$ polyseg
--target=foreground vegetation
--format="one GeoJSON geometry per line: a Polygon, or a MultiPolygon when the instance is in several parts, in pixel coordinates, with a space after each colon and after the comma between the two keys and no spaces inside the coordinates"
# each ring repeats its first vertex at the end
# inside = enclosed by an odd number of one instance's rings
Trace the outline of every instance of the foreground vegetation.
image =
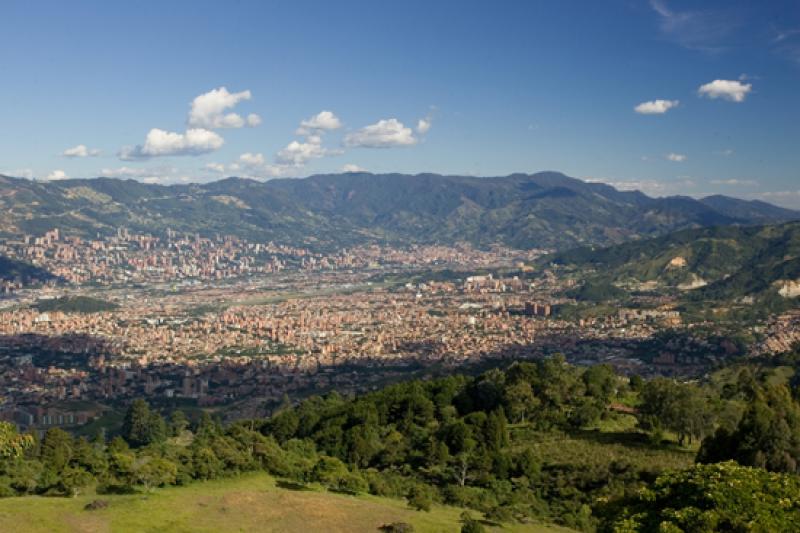
{"type": "MultiPolygon", "coordinates": [[[[578,530],[652,531],[652,524],[671,524],[669,531],[716,530],[723,523],[744,531],[733,518],[750,516],[755,525],[769,517],[770,531],[792,531],[797,520],[797,478],[800,462],[800,407],[789,385],[743,365],[727,382],[700,386],[659,378],[649,381],[621,378],[605,365],[580,370],[555,357],[533,363],[516,363],[505,370],[490,370],[476,377],[459,376],[407,382],[352,399],[334,393],[285,406],[269,419],[240,421],[225,428],[207,415],[191,423],[181,411],[172,412],[167,420],[139,399],[130,406],[120,434],[109,441],[101,434],[94,439],[75,438],[58,429],[49,430],[40,442],[5,425],[0,441],[0,495],[37,495],[134,494],[149,499],[169,485],[187,485],[201,492],[205,482],[255,471],[266,472],[298,491],[322,488],[363,500],[367,495],[394,498],[393,505],[436,515],[443,505],[470,509],[473,516],[507,527],[553,522],[578,530]],[[760,493],[758,505],[747,506],[756,487],[760,493]],[[718,467],[693,466],[694,461],[724,464],[718,467]],[[749,468],[721,463],[732,459],[749,468]]],[[[464,531],[480,531],[484,525],[464,518],[464,531]]]]}

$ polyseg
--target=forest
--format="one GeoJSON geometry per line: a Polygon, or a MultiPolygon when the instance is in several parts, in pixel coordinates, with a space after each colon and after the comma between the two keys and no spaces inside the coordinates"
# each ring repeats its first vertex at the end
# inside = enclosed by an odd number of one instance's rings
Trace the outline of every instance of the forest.
{"type": "MultiPolygon", "coordinates": [[[[180,485],[261,470],[276,476],[288,487],[318,486],[346,494],[366,493],[405,499],[410,507],[425,512],[435,501],[473,509],[495,523],[551,521],[582,531],[746,531],[756,524],[768,531],[797,531],[800,525],[800,404],[791,381],[777,382],[768,367],[743,364],[728,370],[726,382],[684,383],[664,378],[648,380],[618,376],[610,366],[575,367],[558,356],[534,362],[519,362],[475,376],[458,375],[400,383],[349,399],[334,392],[292,404],[288,400],[268,419],[244,420],[225,426],[208,414],[190,421],[183,412],[159,413],[141,399],[131,403],[120,434],[76,438],[61,429],[49,429],[42,438],[17,432],[12,425],[0,422],[0,496],[31,495],[72,496],[88,491],[111,493],[151,492],[164,485],[180,485]]],[[[781,362],[795,364],[798,356],[792,354],[781,362]]],[[[480,523],[470,521],[468,526],[480,530],[480,523]]]]}

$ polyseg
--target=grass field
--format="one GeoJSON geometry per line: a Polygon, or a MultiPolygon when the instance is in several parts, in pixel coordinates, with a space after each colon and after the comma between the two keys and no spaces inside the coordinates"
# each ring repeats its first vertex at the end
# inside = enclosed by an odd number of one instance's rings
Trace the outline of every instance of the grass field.
{"type": "MultiPolygon", "coordinates": [[[[86,495],[73,498],[18,497],[0,500],[0,531],[20,533],[37,532],[90,532],[94,533],[115,532],[299,532],[307,533],[322,532],[377,532],[380,525],[398,521],[412,524],[417,532],[459,532],[461,525],[459,518],[462,510],[454,507],[436,506],[429,512],[415,511],[408,508],[403,501],[369,496],[350,496],[318,490],[292,490],[277,487],[275,479],[265,474],[252,474],[237,478],[161,489],[149,494],[100,496],[86,495]],[[101,499],[110,503],[106,509],[84,510],[84,505],[96,499],[101,499]]],[[[568,533],[566,529],[545,525],[508,525],[486,528],[492,531],[507,531],[513,533],[568,533]]]]}

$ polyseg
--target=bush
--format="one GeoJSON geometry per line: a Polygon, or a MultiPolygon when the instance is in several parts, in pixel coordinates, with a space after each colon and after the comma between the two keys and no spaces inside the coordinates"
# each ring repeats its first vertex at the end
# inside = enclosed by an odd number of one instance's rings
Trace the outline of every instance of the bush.
{"type": "Polygon", "coordinates": [[[434,491],[432,487],[424,484],[417,484],[412,487],[407,496],[409,506],[415,510],[430,512],[434,498],[434,491]]]}
{"type": "Polygon", "coordinates": [[[663,474],[648,488],[620,507],[621,511],[610,519],[609,529],[620,532],[679,531],[748,531],[791,532],[796,531],[800,520],[800,502],[797,497],[800,492],[800,479],[792,475],[772,473],[757,468],[743,467],[733,462],[708,465],[697,465],[689,469],[663,474]]]}

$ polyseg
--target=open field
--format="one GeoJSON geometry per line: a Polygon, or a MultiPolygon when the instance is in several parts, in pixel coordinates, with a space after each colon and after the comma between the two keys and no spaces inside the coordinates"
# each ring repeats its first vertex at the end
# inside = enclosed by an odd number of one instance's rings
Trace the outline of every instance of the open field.
{"type": "MultiPolygon", "coordinates": [[[[106,496],[84,495],[74,498],[19,497],[0,500],[0,532],[92,532],[251,532],[376,532],[381,525],[393,522],[406,522],[412,524],[417,532],[458,532],[461,525],[459,519],[462,509],[435,505],[430,513],[410,510],[403,501],[369,496],[351,496],[316,490],[294,490],[279,488],[274,478],[264,474],[254,474],[231,479],[160,489],[150,494],[116,495],[106,496]],[[98,510],[84,510],[84,505],[96,499],[108,500],[109,507],[98,510]]],[[[488,529],[494,531],[542,533],[568,533],[567,529],[543,525],[516,525],[488,529]]]]}

